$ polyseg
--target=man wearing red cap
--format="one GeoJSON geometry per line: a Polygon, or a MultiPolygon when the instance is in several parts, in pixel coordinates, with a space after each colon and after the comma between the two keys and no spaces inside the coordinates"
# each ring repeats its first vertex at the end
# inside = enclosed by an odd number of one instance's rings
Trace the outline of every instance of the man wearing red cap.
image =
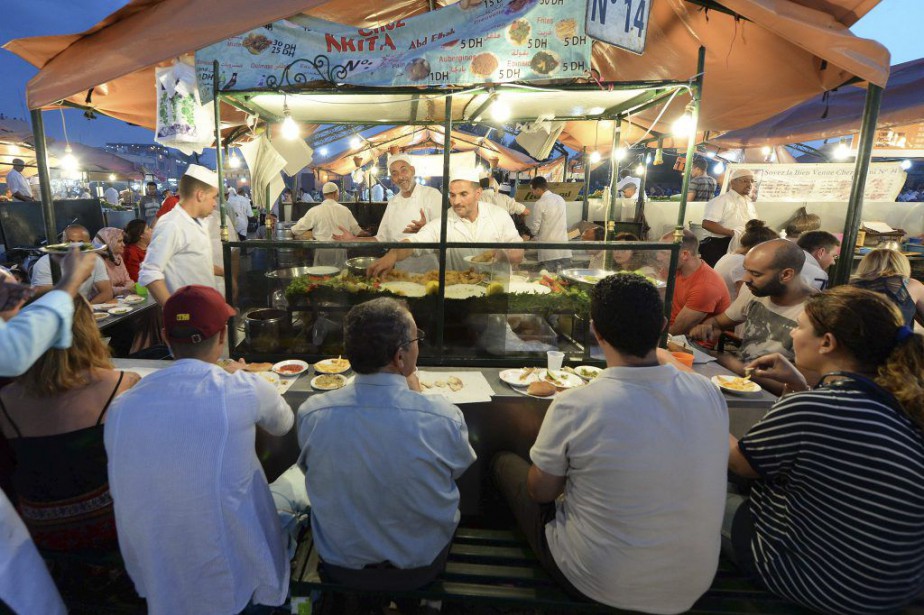
{"type": "Polygon", "coordinates": [[[256,374],[240,371],[229,373],[216,364],[225,339],[226,325],[234,311],[214,288],[188,285],[177,290],[164,304],[164,334],[177,362],[147,377],[112,404],[104,438],[120,548],[128,572],[152,615],[180,613],[238,613],[251,604],[280,605],[288,592],[289,565],[284,538],[267,482],[255,451],[255,426],[277,437],[289,432],[294,422],[294,412],[271,384],[256,374]]]}

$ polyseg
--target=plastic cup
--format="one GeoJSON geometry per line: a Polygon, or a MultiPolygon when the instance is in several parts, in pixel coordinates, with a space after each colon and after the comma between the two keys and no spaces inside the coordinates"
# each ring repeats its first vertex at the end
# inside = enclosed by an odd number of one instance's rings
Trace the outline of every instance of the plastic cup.
{"type": "Polygon", "coordinates": [[[136,282],[134,290],[137,295],[144,297],[148,297],[148,289],[140,284],[136,282]]]}
{"type": "Polygon", "coordinates": [[[671,354],[678,362],[690,368],[693,368],[694,360],[694,355],[690,353],[673,351],[671,354]]]}
{"type": "Polygon", "coordinates": [[[561,369],[563,363],[564,355],[563,351],[547,351],[547,369],[550,371],[557,371],[561,369]]]}

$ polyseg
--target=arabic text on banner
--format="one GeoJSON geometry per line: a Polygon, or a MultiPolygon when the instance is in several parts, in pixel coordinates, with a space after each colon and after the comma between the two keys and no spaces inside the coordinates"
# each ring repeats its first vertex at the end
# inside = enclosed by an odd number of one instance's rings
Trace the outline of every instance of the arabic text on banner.
{"type": "MultiPolygon", "coordinates": [[[[726,173],[726,178],[730,177],[732,171],[737,168],[747,168],[755,173],[755,185],[752,194],[757,202],[845,202],[849,199],[855,167],[854,163],[836,163],[798,164],[730,164],[726,173]]],[[[905,183],[906,174],[898,162],[870,164],[863,200],[870,202],[894,202],[905,183]]],[[[727,184],[722,191],[727,190],[727,184]]]]}
{"type": "Polygon", "coordinates": [[[375,27],[359,28],[303,16],[275,22],[202,49],[195,54],[200,93],[204,102],[212,99],[213,61],[219,60],[219,82],[221,91],[286,88],[313,81],[370,86],[433,86],[572,78],[584,76],[590,69],[591,42],[582,29],[584,0],[464,0],[442,9],[375,27]]]}

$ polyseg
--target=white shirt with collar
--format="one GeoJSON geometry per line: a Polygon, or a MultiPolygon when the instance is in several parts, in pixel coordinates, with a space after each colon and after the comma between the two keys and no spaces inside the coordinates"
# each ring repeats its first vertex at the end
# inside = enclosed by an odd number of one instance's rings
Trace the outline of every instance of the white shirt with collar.
{"type": "MultiPolygon", "coordinates": [[[[96,295],[95,286],[97,282],[106,282],[110,281],[107,269],[101,257],[97,254],[93,270],[91,274],[79,287],[79,294],[88,300],[92,299],[96,295]]],[[[34,265],[31,272],[31,284],[34,287],[45,286],[50,286],[54,284],[51,268],[50,255],[43,255],[34,265]]]]}
{"type": "Polygon", "coordinates": [[[498,193],[493,189],[482,189],[481,201],[491,203],[506,210],[510,215],[518,215],[523,213],[526,209],[525,205],[518,203],[514,199],[507,195],[498,193]]]}
{"type": "MultiPolygon", "coordinates": [[[[424,217],[428,223],[440,219],[442,208],[442,194],[431,186],[415,185],[410,197],[405,197],[398,193],[389,201],[375,237],[380,242],[395,242],[413,237],[414,234],[404,233],[404,229],[412,222],[420,219],[420,211],[424,210],[424,217]]],[[[410,257],[398,263],[396,268],[405,271],[424,272],[438,268],[438,259],[430,250],[410,257]]]]}
{"type": "MultiPolygon", "coordinates": [[[[533,203],[530,215],[526,218],[526,225],[533,234],[535,240],[541,242],[567,242],[566,204],[562,197],[548,190],[533,203]]],[[[539,248],[538,253],[539,263],[560,259],[571,258],[572,254],[571,250],[553,250],[539,248]]]]}
{"type": "MultiPolygon", "coordinates": [[[[6,176],[6,183],[11,195],[17,193],[30,196],[32,195],[31,187],[29,183],[20,172],[14,169],[11,169],[6,176]]],[[[13,199],[15,202],[19,200],[14,195],[13,199]]]]}
{"type": "Polygon", "coordinates": [[[205,220],[198,220],[191,217],[180,204],[160,218],[156,226],[144,260],[139,271],[139,283],[146,286],[157,280],[165,280],[169,294],[173,294],[178,288],[193,284],[215,287],[213,260],[211,242],[205,220]]]}
{"type": "MultiPolygon", "coordinates": [[[[749,220],[757,219],[758,215],[755,207],[749,196],[744,196],[732,190],[728,191],[710,200],[706,205],[703,219],[719,223],[723,227],[733,230],[743,230],[749,220]]],[[[722,237],[724,236],[705,231],[704,232],[707,237],[722,237]]],[[[734,249],[730,247],[730,251],[734,249]]]]}
{"type": "MultiPolygon", "coordinates": [[[[451,208],[447,213],[447,229],[446,242],[454,242],[482,243],[493,242],[522,243],[522,237],[518,234],[511,218],[505,210],[489,203],[478,202],[479,212],[474,222],[460,218],[451,208]]],[[[465,270],[471,267],[463,258],[480,254],[486,249],[474,247],[468,248],[447,248],[447,270],[465,270]]],[[[408,236],[411,243],[436,243],[440,242],[441,222],[438,218],[424,226],[418,233],[408,236]]]]}
{"type": "MultiPolygon", "coordinates": [[[[352,213],[347,207],[331,199],[324,199],[322,203],[312,208],[290,229],[296,236],[307,231],[311,231],[315,240],[328,242],[332,240],[333,234],[340,234],[340,227],[347,228],[352,234],[358,234],[362,230],[352,213]]],[[[314,248],[314,265],[329,265],[343,267],[347,254],[347,249],[314,248]]]]}
{"type": "Polygon", "coordinates": [[[239,613],[251,602],[275,606],[283,603],[288,592],[289,570],[285,541],[267,482],[255,449],[256,427],[276,436],[285,435],[294,425],[294,412],[270,383],[255,374],[239,371],[231,375],[216,365],[193,359],[182,359],[152,374],[113,401],[103,435],[108,458],[108,472],[121,554],[139,595],[146,598],[150,615],[185,613],[239,613]]]}
{"type": "Polygon", "coordinates": [[[806,257],[800,274],[806,285],[819,290],[824,290],[827,286],[829,277],[827,272],[820,265],[816,258],[808,251],[804,251],[806,257]]]}

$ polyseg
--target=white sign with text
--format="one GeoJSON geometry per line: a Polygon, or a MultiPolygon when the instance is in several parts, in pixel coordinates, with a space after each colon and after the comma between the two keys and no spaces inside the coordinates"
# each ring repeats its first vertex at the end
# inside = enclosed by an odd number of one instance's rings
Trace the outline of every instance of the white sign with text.
{"type": "Polygon", "coordinates": [[[587,35],[595,39],[638,54],[644,53],[652,0],[587,0],[585,27],[587,35]]]}

